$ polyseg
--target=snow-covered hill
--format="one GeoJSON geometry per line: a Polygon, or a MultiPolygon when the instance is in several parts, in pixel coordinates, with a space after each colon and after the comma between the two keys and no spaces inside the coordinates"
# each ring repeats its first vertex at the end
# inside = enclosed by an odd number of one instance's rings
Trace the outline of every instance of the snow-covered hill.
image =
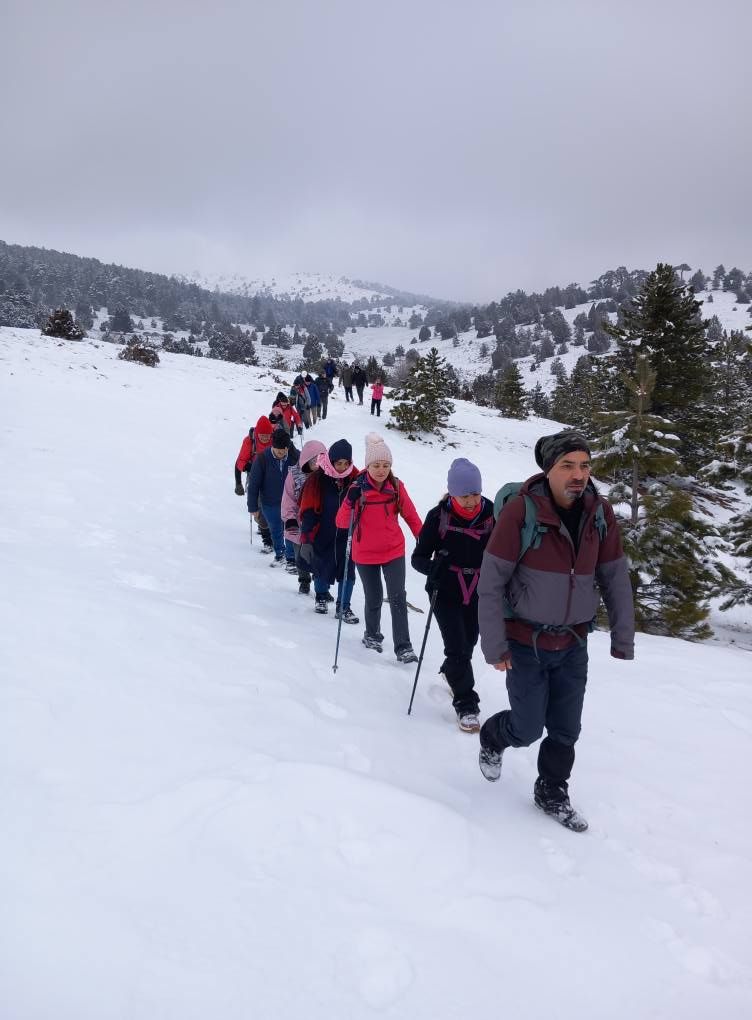
{"type": "MultiPolygon", "coordinates": [[[[113,344],[51,342],[34,331],[0,331],[0,418],[3,482],[0,492],[0,673],[3,941],[0,950],[0,995],[7,1020],[207,1020],[331,1020],[372,1017],[452,1020],[497,1011],[523,1018],[738,1020],[752,1015],[752,835],[746,810],[752,738],[751,652],[735,647],[638,636],[634,663],[610,659],[607,636],[596,632],[590,642],[591,674],[572,796],[592,824],[580,837],[558,827],[531,806],[536,748],[507,754],[501,784],[486,784],[477,768],[477,739],[459,732],[437,671],[443,657],[436,630],[430,633],[413,716],[405,716],[413,674],[390,656],[364,652],[360,627],[343,628],[339,672],[332,673],[336,625],[250,545],[245,502],[233,495],[232,468],[241,440],[278,387],[265,370],[165,354],[157,370],[120,362],[113,344]]],[[[551,422],[513,422],[460,401],[446,444],[416,445],[390,431],[396,469],[423,515],[442,493],[450,459],[466,453],[482,467],[486,491],[533,471],[532,445],[551,422]]],[[[328,419],[312,432],[326,442],[350,437],[359,463],[372,417],[335,395],[328,419]]],[[[482,714],[504,707],[504,684],[475,654],[482,714]]],[[[408,598],[426,608],[421,578],[408,570],[408,598]]],[[[411,615],[412,640],[419,646],[426,617],[411,615]]],[[[352,606],[363,609],[358,584],[352,606]]]]}
{"type": "Polygon", "coordinates": [[[239,274],[217,274],[207,275],[196,272],[179,278],[188,282],[194,282],[207,289],[249,297],[259,294],[282,298],[298,299],[308,302],[335,300],[350,303],[364,300],[382,305],[394,304],[393,288],[363,285],[343,276],[315,273],[298,273],[280,274],[264,278],[249,278],[239,274]]]}

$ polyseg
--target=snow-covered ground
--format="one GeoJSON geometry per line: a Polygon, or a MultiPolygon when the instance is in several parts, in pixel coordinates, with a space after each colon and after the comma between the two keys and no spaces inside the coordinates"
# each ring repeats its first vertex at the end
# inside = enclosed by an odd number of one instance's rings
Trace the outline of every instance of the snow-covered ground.
{"type": "MultiPolygon", "coordinates": [[[[739,1020],[752,1016],[752,835],[747,772],[752,751],[752,656],[741,648],[638,636],[635,662],[611,660],[605,633],[592,636],[590,682],[572,792],[592,826],[585,836],[564,831],[531,806],[536,748],[508,753],[501,783],[488,785],[477,770],[477,739],[459,732],[437,670],[443,658],[437,631],[431,631],[412,717],[405,715],[414,671],[362,649],[360,627],[343,627],[339,672],[332,673],[336,623],[313,614],[313,601],[297,595],[296,582],[251,548],[244,500],[233,495],[232,466],[246,428],[268,407],[277,385],[261,370],[166,354],[157,370],[119,362],[114,344],[51,342],[35,331],[0,331],[0,511],[2,902],[0,993],[3,1020],[267,1020],[335,1020],[376,1016],[431,1020],[502,1014],[521,1018],[739,1020]]],[[[532,445],[551,422],[510,420],[460,402],[445,444],[417,445],[389,431],[395,466],[423,515],[442,493],[450,459],[464,453],[481,464],[486,492],[533,472],[532,445]]],[[[371,415],[337,396],[313,435],[326,441],[350,437],[360,464],[371,415]]],[[[483,716],[505,706],[503,678],[475,658],[483,716]]],[[[421,577],[408,570],[408,598],[425,608],[421,577]]],[[[419,648],[426,617],[413,614],[412,638],[419,648]]]]}

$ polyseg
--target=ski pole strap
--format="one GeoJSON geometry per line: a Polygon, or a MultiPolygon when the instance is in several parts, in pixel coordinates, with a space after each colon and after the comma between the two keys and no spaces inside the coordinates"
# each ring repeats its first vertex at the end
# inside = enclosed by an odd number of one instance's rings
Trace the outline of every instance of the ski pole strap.
{"type": "Polygon", "coordinates": [[[465,568],[452,565],[448,569],[457,575],[459,584],[463,599],[463,605],[469,604],[477,587],[480,573],[479,568],[465,568]],[[465,577],[470,577],[469,585],[465,577]]]}

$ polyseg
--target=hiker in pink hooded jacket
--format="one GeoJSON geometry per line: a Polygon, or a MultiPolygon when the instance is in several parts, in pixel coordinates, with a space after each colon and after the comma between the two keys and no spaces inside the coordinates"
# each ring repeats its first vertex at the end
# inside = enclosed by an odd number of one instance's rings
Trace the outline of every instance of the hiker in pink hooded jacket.
{"type": "Polygon", "coordinates": [[[310,591],[311,577],[309,564],[300,556],[301,540],[299,520],[300,504],[300,497],[304,483],[311,474],[319,469],[318,462],[318,455],[327,451],[322,441],[310,440],[303,445],[298,463],[289,470],[284,484],[281,505],[281,516],[284,523],[284,532],[286,543],[291,543],[294,553],[294,562],[299,583],[299,594],[308,595],[310,591]]]}

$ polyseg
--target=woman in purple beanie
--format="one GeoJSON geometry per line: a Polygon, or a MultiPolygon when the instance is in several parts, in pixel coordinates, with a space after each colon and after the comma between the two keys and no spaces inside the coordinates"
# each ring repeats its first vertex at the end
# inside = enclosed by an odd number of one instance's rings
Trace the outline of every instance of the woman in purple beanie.
{"type": "Polygon", "coordinates": [[[410,562],[416,570],[429,576],[425,589],[432,597],[435,593],[434,611],[444,642],[445,659],[440,671],[451,689],[459,726],[464,732],[476,732],[480,729],[478,711],[479,699],[474,687],[472,655],[479,636],[477,584],[484,550],[494,526],[493,503],[482,495],[482,480],[479,468],[464,457],[452,461],[448,474],[447,492],[426,517],[410,562]]]}

